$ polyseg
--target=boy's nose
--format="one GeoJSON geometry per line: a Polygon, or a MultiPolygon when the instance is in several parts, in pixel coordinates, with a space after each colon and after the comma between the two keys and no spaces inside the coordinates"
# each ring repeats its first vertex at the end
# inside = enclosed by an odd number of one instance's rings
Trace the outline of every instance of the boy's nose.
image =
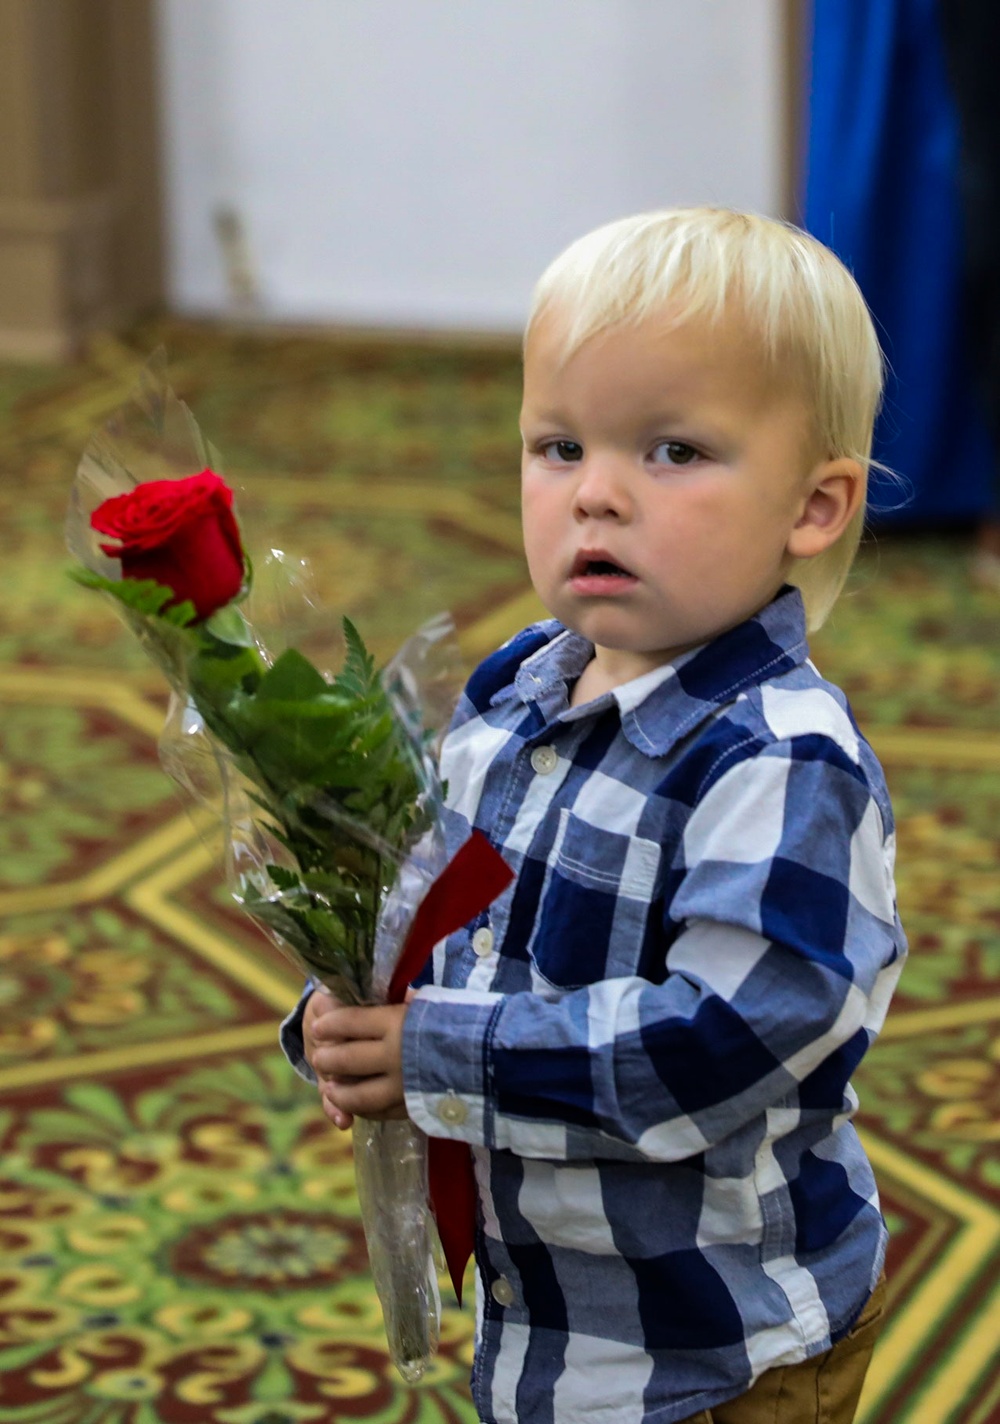
{"type": "Polygon", "coordinates": [[[632,497],[627,472],[622,469],[620,461],[609,457],[592,457],[581,464],[574,490],[574,512],[577,519],[598,518],[624,519],[630,516],[632,505],[632,497]]]}

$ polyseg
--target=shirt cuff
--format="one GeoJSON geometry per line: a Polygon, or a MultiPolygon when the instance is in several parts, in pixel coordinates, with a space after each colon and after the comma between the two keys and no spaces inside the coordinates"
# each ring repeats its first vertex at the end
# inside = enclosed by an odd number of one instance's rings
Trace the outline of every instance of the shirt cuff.
{"type": "Polygon", "coordinates": [[[279,1042],[282,1050],[296,1073],[305,1081],[315,1086],[319,1082],[304,1055],[303,1018],[305,1006],[315,989],[315,980],[309,979],[296,1006],[281,1024],[279,1031],[279,1042]]]}
{"type": "Polygon", "coordinates": [[[426,986],[410,1002],[403,1027],[402,1062],[406,1108],[411,1120],[429,1136],[462,1140],[474,1145],[491,1146],[492,1122],[486,1118],[489,1096],[485,1076],[487,1046],[505,998],[503,994],[426,986]]]}

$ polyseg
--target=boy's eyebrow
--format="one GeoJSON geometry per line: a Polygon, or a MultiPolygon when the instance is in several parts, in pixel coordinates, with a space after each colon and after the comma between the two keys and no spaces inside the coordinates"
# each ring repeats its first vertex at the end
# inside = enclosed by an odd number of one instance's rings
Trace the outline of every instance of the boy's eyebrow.
{"type": "MultiPolygon", "coordinates": [[[[527,423],[567,427],[574,425],[574,419],[562,410],[554,408],[537,410],[525,409],[519,423],[522,429],[527,423]]],[[[653,411],[643,422],[651,426],[681,422],[690,419],[681,408],[664,404],[653,411]]]]}
{"type": "Polygon", "coordinates": [[[567,424],[571,423],[570,418],[563,411],[556,409],[532,411],[529,412],[532,421],[553,424],[567,424]]]}

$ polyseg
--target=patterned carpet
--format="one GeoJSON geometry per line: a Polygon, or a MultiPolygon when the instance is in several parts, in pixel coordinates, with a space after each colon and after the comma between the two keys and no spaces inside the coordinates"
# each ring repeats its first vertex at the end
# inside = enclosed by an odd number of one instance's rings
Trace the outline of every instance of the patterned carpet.
{"type": "MultiPolygon", "coordinates": [[[[93,429],[127,395],[142,357],[165,340],[174,384],[226,458],[251,549],[282,548],[311,559],[322,605],[352,616],[383,658],[426,616],[451,608],[470,662],[535,614],[518,545],[516,356],[232,334],[165,321],[93,345],[82,363],[64,370],[0,367],[0,525],[4,593],[0,621],[0,1424],[320,1424],[359,1417],[385,1424],[453,1424],[474,1419],[467,1388],[473,1322],[446,1289],[442,1351],[423,1383],[411,1391],[388,1365],[357,1217],[349,1149],[276,1050],[276,1022],[297,995],[297,977],[225,901],[211,845],[204,845],[156,763],[163,687],[109,610],[66,580],[60,525],[74,462],[93,429]]],[[[858,1077],[863,1129],[892,1228],[890,1317],[858,1416],[867,1424],[999,1424],[1000,1104],[1000,598],[968,587],[961,539],[893,537],[865,550],[845,598],[813,649],[821,668],[844,685],[887,770],[899,820],[900,900],[914,952],[882,1041],[858,1077]]],[[[295,631],[319,646],[327,631],[312,625],[295,631]]]]}

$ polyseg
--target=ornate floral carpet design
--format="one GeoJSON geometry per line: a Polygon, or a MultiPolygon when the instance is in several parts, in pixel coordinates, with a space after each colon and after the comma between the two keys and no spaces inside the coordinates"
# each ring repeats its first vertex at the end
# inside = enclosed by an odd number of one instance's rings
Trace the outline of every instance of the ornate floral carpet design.
{"type": "MultiPolygon", "coordinates": [[[[446,1289],[442,1352],[420,1387],[408,1389],[388,1365],[358,1222],[348,1141],[328,1128],[310,1089],[291,1074],[276,1048],[276,1023],[297,995],[298,978],[226,902],[215,861],[156,763],[163,688],[108,610],[64,579],[60,526],[72,470],[90,433],[130,390],[141,357],[166,340],[174,384],[226,458],[252,548],[281,548],[312,560],[318,600],[355,620],[384,657],[426,616],[451,608],[470,662],[534,614],[517,534],[518,362],[513,355],[253,337],[168,322],[94,344],[84,362],[68,370],[0,369],[0,1145],[0,1424],[320,1424],[359,1417],[385,1424],[454,1424],[475,1419],[466,1388],[473,1323],[446,1289]]],[[[968,588],[960,540],[896,538],[865,550],[847,595],[813,650],[818,663],[845,686],[887,769],[899,820],[899,896],[914,952],[883,1038],[858,1078],[862,1127],[892,1225],[890,1318],[861,1405],[864,1424],[999,1424],[1000,1170],[1000,599],[968,588]]]]}

